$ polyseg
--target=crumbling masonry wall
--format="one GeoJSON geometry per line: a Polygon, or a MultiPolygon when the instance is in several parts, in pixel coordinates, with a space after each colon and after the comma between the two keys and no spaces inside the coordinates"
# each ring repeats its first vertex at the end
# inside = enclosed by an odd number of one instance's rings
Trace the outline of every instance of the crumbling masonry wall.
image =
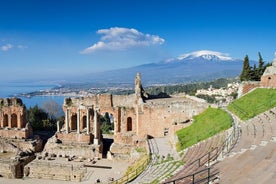
{"type": "Polygon", "coordinates": [[[33,134],[32,129],[27,122],[26,113],[26,109],[21,99],[17,98],[6,98],[2,99],[1,97],[0,102],[0,137],[11,138],[27,138],[32,136],[33,134]]]}

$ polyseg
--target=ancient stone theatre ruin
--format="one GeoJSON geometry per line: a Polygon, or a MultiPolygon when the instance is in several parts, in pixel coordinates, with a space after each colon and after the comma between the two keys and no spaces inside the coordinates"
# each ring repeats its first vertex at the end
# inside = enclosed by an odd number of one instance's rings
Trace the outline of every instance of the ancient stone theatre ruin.
{"type": "Polygon", "coordinates": [[[159,99],[150,99],[143,89],[140,74],[138,73],[135,79],[135,93],[130,95],[122,95],[100,94],[88,97],[70,98],[66,98],[64,101],[63,108],[65,115],[65,123],[62,128],[58,128],[56,136],[62,143],[82,143],[93,144],[100,156],[102,148],[102,143],[100,129],[99,116],[109,112],[114,118],[114,142],[111,147],[110,151],[114,156],[127,153],[134,147],[145,141],[149,136],[154,137],[174,136],[175,131],[186,125],[183,123],[190,119],[194,115],[204,110],[207,106],[207,104],[203,102],[199,102],[183,96],[159,99]]]}

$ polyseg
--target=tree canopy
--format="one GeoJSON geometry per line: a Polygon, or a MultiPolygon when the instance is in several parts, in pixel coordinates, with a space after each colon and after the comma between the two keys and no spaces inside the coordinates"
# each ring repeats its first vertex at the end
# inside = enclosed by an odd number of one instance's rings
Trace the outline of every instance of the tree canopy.
{"type": "Polygon", "coordinates": [[[260,52],[258,52],[259,60],[258,65],[257,67],[255,63],[252,68],[249,63],[249,59],[248,55],[245,56],[243,64],[243,68],[240,76],[240,80],[243,81],[260,81],[263,74],[266,68],[266,67],[271,66],[271,63],[264,64],[266,63],[264,62],[260,52]]]}

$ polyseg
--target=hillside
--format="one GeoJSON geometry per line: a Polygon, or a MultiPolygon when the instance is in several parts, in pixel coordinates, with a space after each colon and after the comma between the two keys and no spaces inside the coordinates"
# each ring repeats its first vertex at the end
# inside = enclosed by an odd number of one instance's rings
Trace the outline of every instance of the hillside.
{"type": "Polygon", "coordinates": [[[137,72],[141,73],[144,86],[148,86],[158,84],[167,84],[188,83],[200,81],[206,81],[213,80],[217,78],[236,77],[241,73],[243,61],[222,55],[218,52],[210,51],[199,51],[191,53],[185,54],[177,58],[172,58],[167,60],[154,63],[150,63],[132,67],[128,68],[114,70],[96,73],[92,73],[88,75],[82,77],[82,81],[88,80],[91,82],[105,84],[112,84],[117,83],[132,84],[135,76],[137,72]]]}
{"type": "Polygon", "coordinates": [[[225,111],[221,109],[218,109],[209,107],[208,109],[207,109],[202,113],[194,117],[194,122],[188,127],[180,130],[175,133],[177,134],[179,141],[177,147],[178,151],[182,150],[199,142],[219,133],[220,131],[225,130],[231,127],[232,123],[232,119],[230,115],[225,111]]]}
{"type": "Polygon", "coordinates": [[[238,116],[239,118],[243,120],[247,120],[251,118],[276,106],[276,89],[271,89],[259,88],[257,89],[256,89],[250,93],[236,100],[230,104],[229,103],[228,109],[238,116]]]}

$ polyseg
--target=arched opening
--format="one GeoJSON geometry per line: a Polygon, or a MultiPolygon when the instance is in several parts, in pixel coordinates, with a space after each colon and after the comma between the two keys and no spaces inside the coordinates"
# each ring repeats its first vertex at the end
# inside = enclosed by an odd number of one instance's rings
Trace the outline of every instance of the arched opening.
{"type": "Polygon", "coordinates": [[[3,118],[3,127],[7,127],[8,125],[8,115],[6,113],[3,118]]]}
{"type": "Polygon", "coordinates": [[[17,116],[14,112],[11,116],[11,128],[16,127],[17,127],[17,116]]]}
{"type": "Polygon", "coordinates": [[[87,116],[86,115],[82,117],[82,129],[85,129],[87,126],[87,116]]]}
{"type": "Polygon", "coordinates": [[[78,129],[77,128],[77,115],[75,114],[71,116],[71,128],[70,126],[72,132],[73,129],[74,130],[78,129]]]}
{"type": "Polygon", "coordinates": [[[101,113],[100,118],[100,126],[101,132],[103,135],[103,158],[107,158],[107,154],[110,149],[111,146],[114,140],[112,135],[114,131],[114,118],[113,114],[112,114],[108,112],[104,112],[106,113],[101,113]]]}
{"type": "Polygon", "coordinates": [[[100,124],[101,132],[104,134],[111,134],[114,130],[114,118],[113,114],[106,112],[102,114],[101,113],[100,120],[100,124]]]}
{"type": "Polygon", "coordinates": [[[132,119],[133,118],[129,117],[127,119],[127,131],[132,131],[132,119]]]}
{"type": "Polygon", "coordinates": [[[268,78],[268,82],[267,86],[270,87],[271,79],[270,75],[268,78]]]}

